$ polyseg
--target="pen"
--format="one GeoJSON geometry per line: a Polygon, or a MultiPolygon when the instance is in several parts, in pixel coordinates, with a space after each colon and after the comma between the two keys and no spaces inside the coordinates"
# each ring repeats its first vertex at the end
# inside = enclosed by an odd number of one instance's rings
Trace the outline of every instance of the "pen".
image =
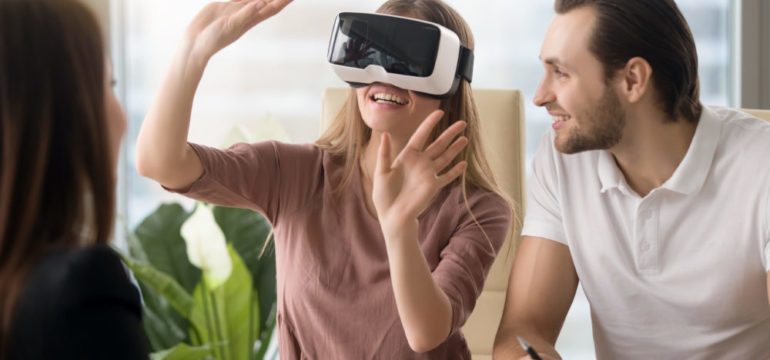
{"type": "Polygon", "coordinates": [[[517,339],[522,348],[525,350],[532,360],[542,360],[542,359],[530,344],[525,340],[521,337],[517,336],[517,339]]]}

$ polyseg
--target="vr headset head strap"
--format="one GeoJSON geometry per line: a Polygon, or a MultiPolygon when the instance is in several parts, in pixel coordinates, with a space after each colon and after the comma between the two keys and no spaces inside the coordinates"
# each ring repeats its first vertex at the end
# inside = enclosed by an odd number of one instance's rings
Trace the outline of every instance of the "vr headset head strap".
{"type": "Polygon", "coordinates": [[[472,82],[474,61],[474,55],[472,50],[464,46],[460,46],[460,51],[457,71],[457,75],[458,75],[465,79],[470,83],[472,82]]]}

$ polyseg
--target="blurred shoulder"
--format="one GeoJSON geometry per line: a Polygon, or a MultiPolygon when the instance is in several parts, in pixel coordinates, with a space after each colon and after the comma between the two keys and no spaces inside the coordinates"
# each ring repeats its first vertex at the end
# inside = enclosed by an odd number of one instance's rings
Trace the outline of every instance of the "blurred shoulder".
{"type": "Polygon", "coordinates": [[[141,304],[138,291],[131,283],[119,256],[105,244],[82,248],[71,248],[52,251],[44,255],[32,268],[25,279],[24,287],[16,303],[10,337],[10,359],[28,359],[47,358],[55,352],[60,359],[102,359],[104,354],[112,353],[114,359],[146,359],[147,347],[141,328],[141,304]]]}
{"type": "Polygon", "coordinates": [[[19,305],[23,307],[27,305],[41,305],[46,302],[49,307],[67,307],[75,305],[86,299],[102,297],[111,298],[122,298],[130,301],[135,299],[138,303],[138,293],[130,281],[126,270],[116,252],[106,245],[96,245],[82,248],[76,248],[54,251],[45,255],[33,268],[28,275],[24,291],[19,305]]]}

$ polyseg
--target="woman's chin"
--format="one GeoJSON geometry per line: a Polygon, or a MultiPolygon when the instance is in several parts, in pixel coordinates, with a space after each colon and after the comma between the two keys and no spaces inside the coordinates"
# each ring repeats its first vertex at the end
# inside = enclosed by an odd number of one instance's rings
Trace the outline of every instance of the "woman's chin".
{"type": "Polygon", "coordinates": [[[369,119],[365,120],[366,125],[373,131],[378,132],[392,132],[398,129],[403,129],[403,126],[399,125],[400,121],[397,119],[385,117],[377,116],[369,119]]]}

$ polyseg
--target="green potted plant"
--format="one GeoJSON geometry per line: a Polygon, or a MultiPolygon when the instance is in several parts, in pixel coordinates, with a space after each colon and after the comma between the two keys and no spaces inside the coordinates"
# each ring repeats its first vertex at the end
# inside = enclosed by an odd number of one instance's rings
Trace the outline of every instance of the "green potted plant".
{"type": "Polygon", "coordinates": [[[275,325],[276,303],[275,262],[270,225],[263,217],[253,211],[211,206],[198,203],[193,211],[186,211],[180,204],[164,204],[141,222],[129,236],[127,253],[122,258],[136,278],[142,293],[144,327],[153,352],[152,359],[215,359],[219,360],[264,359],[275,325]]]}

